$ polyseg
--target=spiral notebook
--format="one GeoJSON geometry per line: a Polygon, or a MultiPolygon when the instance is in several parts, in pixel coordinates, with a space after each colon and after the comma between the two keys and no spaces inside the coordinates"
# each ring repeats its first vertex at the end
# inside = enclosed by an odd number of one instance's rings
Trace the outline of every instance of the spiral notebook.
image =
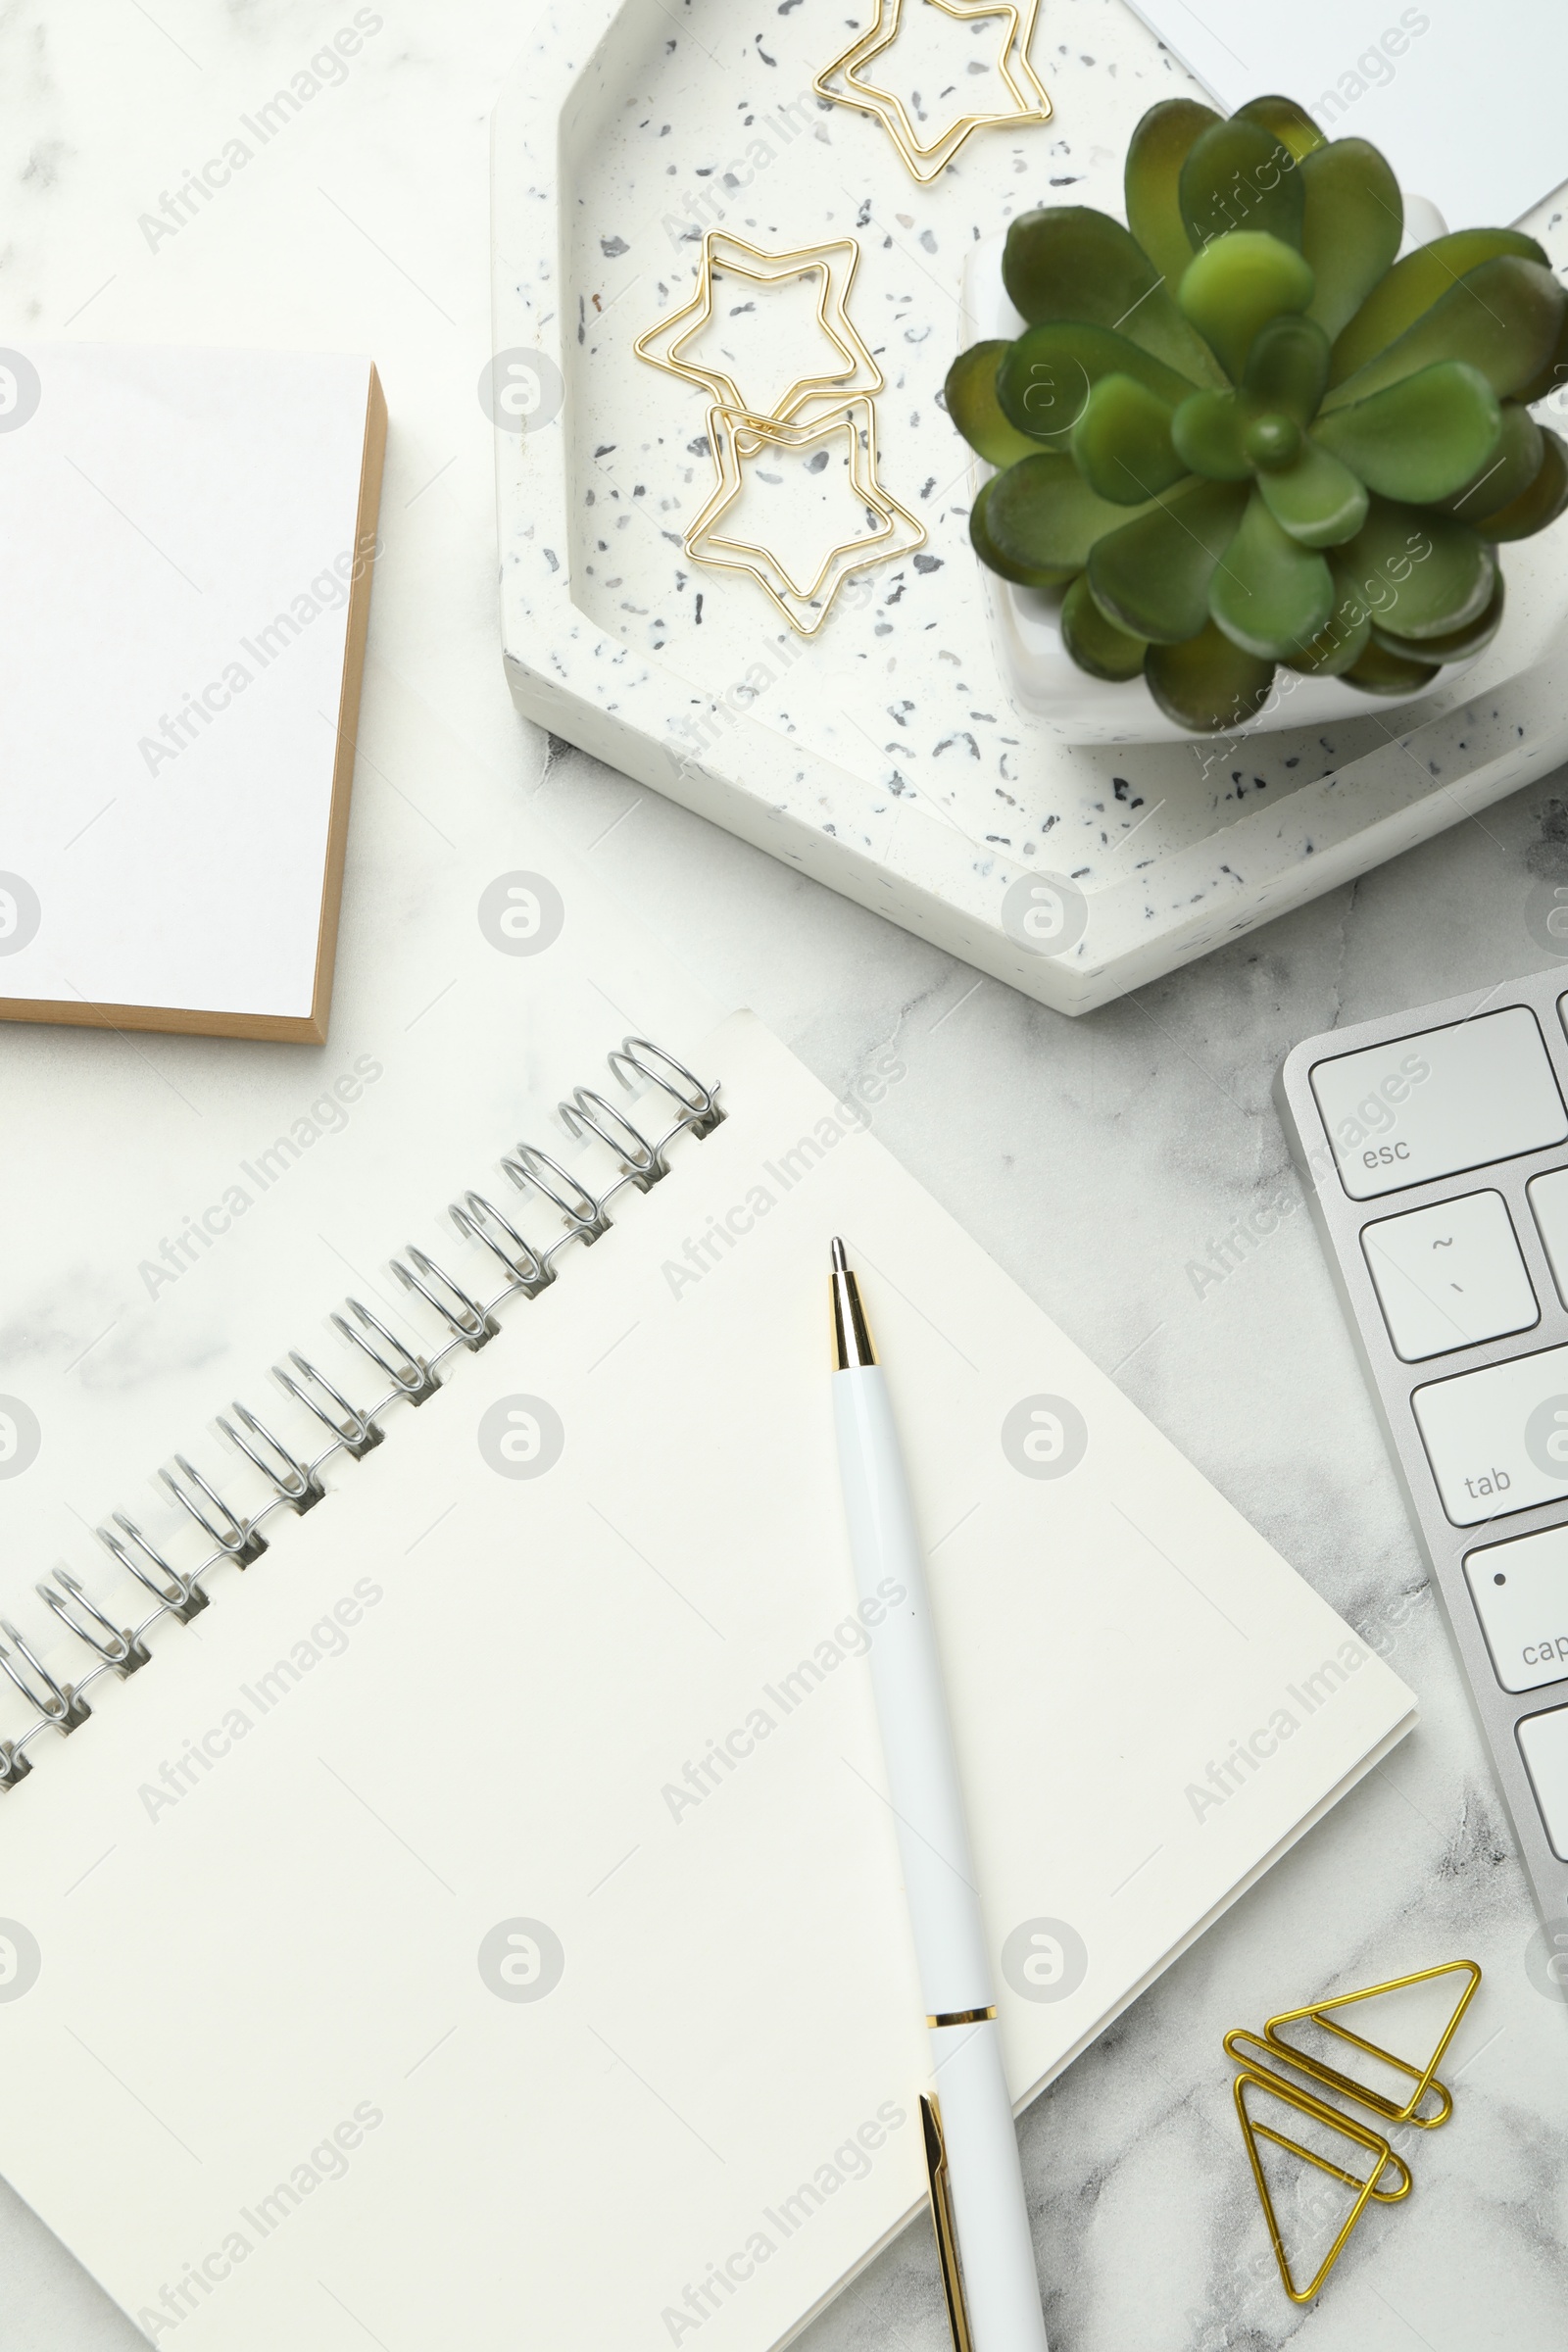
{"type": "Polygon", "coordinates": [[[786,2339],[917,2207],[924,2187],[914,2118],[927,2053],[872,1707],[834,1478],[823,1281],[830,1234],[846,1235],[885,1343],[930,1558],[1015,2096],[1045,2083],[1409,1728],[1410,1693],[894,1161],[870,1130],[903,1066],[890,1052],[839,1102],[748,1014],[701,1042],[633,1043],[567,1103],[569,1128],[459,1193],[450,1247],[402,1253],[399,1312],[365,1299],[228,1419],[234,1472],[173,1463],[162,1521],[104,1518],[110,1544],[53,1590],[74,1635],[40,1605],[3,1642],[35,1709],[13,1688],[0,1822],[0,2169],[153,2342],[245,2352],[505,2341],[762,2349],[786,2339]],[[1075,1443],[1044,1458],[1009,1432],[1047,1400],[1075,1443]]]}

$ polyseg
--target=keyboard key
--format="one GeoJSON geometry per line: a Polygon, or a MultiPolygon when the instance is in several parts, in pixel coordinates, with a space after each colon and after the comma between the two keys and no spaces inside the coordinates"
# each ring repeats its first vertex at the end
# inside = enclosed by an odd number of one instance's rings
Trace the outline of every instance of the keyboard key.
{"type": "Polygon", "coordinates": [[[1467,1526],[1568,1495],[1568,1346],[1562,1346],[1427,1385],[1412,1392],[1411,1403],[1446,1515],[1454,1525],[1467,1526]]]}
{"type": "Polygon", "coordinates": [[[1361,1232],[1362,1246],[1396,1351],[1406,1361],[1418,1360],[1534,1326],[1540,1313],[1503,1198],[1490,1190],[1369,1224],[1361,1232]]]}
{"type": "Polygon", "coordinates": [[[1568,1679],[1568,1527],[1558,1527],[1474,1551],[1464,1558],[1465,1573],[1499,1684],[1507,1691],[1524,1691],[1568,1679]]]}
{"type": "Polygon", "coordinates": [[[1568,1304],[1568,1169],[1558,1169],[1532,1179],[1527,1189],[1530,1203],[1559,1293],[1568,1304]]]}
{"type": "Polygon", "coordinates": [[[1568,1861],[1568,1708],[1557,1708],[1523,1719],[1515,1730],[1550,1846],[1559,1859],[1568,1861]]]}
{"type": "Polygon", "coordinates": [[[1343,1184],[1352,1199],[1368,1199],[1568,1139],[1568,1119],[1535,1016],[1527,1006],[1517,1005],[1465,1022],[1430,1030],[1315,1064],[1309,1077],[1343,1184]]]}

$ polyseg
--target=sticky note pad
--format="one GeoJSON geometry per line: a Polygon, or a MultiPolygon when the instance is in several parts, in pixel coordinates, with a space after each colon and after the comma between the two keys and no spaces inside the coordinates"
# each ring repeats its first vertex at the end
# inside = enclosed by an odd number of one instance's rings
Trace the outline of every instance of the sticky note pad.
{"type": "Polygon", "coordinates": [[[6,721],[0,741],[0,1018],[320,1041],[325,1036],[385,430],[385,403],[368,360],[335,355],[69,344],[0,352],[0,667],[6,721]]]}

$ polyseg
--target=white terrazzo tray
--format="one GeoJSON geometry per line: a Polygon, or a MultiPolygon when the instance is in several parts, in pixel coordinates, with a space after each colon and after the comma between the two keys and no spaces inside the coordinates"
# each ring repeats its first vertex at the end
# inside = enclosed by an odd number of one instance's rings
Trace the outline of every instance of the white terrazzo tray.
{"type": "MultiPolygon", "coordinates": [[[[1511,606],[1503,630],[1475,665],[1411,708],[1243,738],[1084,745],[1013,702],[1000,665],[987,583],[966,540],[969,458],[939,403],[942,380],[960,340],[964,256],[1017,213],[1044,202],[1088,202],[1120,217],[1120,159],[1146,107],[1195,86],[1120,0],[1052,0],[1033,52],[1056,107],[1050,125],[977,134],[934,187],[910,183],[875,122],[810,96],[811,77],[844,44],[849,20],[819,0],[574,0],[543,10],[494,121],[494,386],[523,385],[532,413],[515,418],[503,392],[497,440],[504,650],[514,697],[526,715],[848,896],[1063,1012],[1087,1011],[1393,856],[1568,759],[1568,689],[1552,657],[1568,612],[1568,524],[1505,553],[1511,606]],[[773,252],[856,234],[862,256],[850,312],[888,378],[878,405],[882,480],[927,526],[923,550],[851,580],[815,640],[794,638],[752,580],[688,564],[680,541],[713,487],[700,392],[636,361],[633,339],[690,299],[708,226],[773,252]]],[[[1558,261],[1568,257],[1560,215],[1527,220],[1558,261]]]]}

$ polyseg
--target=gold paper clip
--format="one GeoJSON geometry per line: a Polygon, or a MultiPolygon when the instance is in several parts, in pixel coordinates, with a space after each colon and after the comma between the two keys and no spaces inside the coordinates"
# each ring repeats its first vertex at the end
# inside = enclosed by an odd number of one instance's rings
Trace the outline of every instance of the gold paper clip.
{"type": "Polygon", "coordinates": [[[945,2146],[938,2102],[922,2093],[920,2106],[933,2225],[954,2352],[973,2352],[957,2249],[945,2146]]]}
{"type": "Polygon", "coordinates": [[[965,22],[993,15],[1006,20],[1007,30],[997,68],[1014,102],[1012,109],[975,113],[958,118],[936,141],[923,142],[902,97],[864,77],[863,69],[895,43],[908,0],[879,0],[875,22],[814,78],[813,92],[828,102],[850,106],[880,121],[910,177],[923,186],[938,178],[975,129],[1043,123],[1052,118],[1052,100],[1031,66],[1028,54],[1041,0],[929,0],[948,16],[965,22]],[[842,88],[831,87],[835,77],[842,77],[842,88]]]}
{"type": "Polygon", "coordinates": [[[806,638],[817,634],[841,586],[855,571],[912,553],[925,543],[925,526],[889,495],[878,479],[874,407],[869,397],[857,397],[815,420],[787,422],[718,406],[710,411],[710,436],[718,463],[719,484],[685,537],[685,549],[692,561],[746,572],[756,579],[792,629],[806,638]],[[849,436],[851,483],[866,509],[880,519],[880,529],[835,543],[809,579],[794,574],[783,558],[765,544],[723,535],[715,528],[739,498],[745,485],[744,461],[766,449],[800,451],[842,434],[849,436]]]}
{"type": "Polygon", "coordinates": [[[1244,2067],[1234,2082],[1234,2098],[1253,2176],[1285,2291],[1294,2304],[1306,2304],[1314,2300],[1371,2200],[1394,2203],[1408,2195],[1412,2183],[1408,2170],[1385,2137],[1265,2068],[1244,2067]],[[1256,2144],[1264,2138],[1357,2192],[1352,2207],[1310,2281],[1299,2287],[1296,2281],[1256,2144]],[[1320,2152],[1256,2119],[1249,2110],[1247,2095],[1249,2088],[1284,2104],[1367,2151],[1375,2160],[1364,2179],[1336,2164],[1320,2152]],[[1397,2185],[1388,2190],[1379,2186],[1386,2167],[1396,2167],[1401,2177],[1397,2185]]]}
{"type": "Polygon", "coordinates": [[[1323,1998],[1268,2018],[1261,2035],[1238,2027],[1225,2034],[1224,2048],[1240,2067],[1233,2096],[1285,2293],[1296,2304],[1315,2299],[1370,2202],[1400,2203],[1412,2187],[1411,2172],[1384,2134],[1346,2113],[1319,2093],[1327,2089],[1367,2110],[1385,2124],[1437,2130],[1452,2115],[1452,2097],[1436,2071],[1482,1979],[1477,1963],[1461,1960],[1415,1972],[1348,1993],[1323,1998]],[[1265,2139],[1357,2192],[1354,2204],[1309,2283],[1298,2287],[1256,2144],[1265,2139]],[[1330,2012],[1450,1975],[1463,1975],[1466,1983],[1427,2061],[1417,2066],[1335,2021],[1330,2012]],[[1401,2103],[1287,2040],[1280,2029],[1305,2019],[1402,2077],[1414,2087],[1401,2103]],[[1281,2102],[1377,2157],[1365,2178],[1256,2119],[1249,2110],[1248,2088],[1281,2102]],[[1305,2088],[1276,2071],[1282,2064],[1317,2087],[1305,2088]],[[1396,2177],[1393,2186],[1381,2185],[1391,2166],[1396,2177]],[[1429,2094],[1435,2102],[1431,2113],[1419,2112],[1429,2094]]]}
{"type": "Polygon", "coordinates": [[[1436,2078],[1436,2071],[1481,1981],[1481,1969],[1473,1961],[1459,1960],[1274,2015],[1264,2025],[1264,2038],[1273,2050],[1321,2083],[1359,2102],[1392,2123],[1429,2130],[1440,2127],[1451,2114],[1451,2095],[1436,2078]],[[1416,2067],[1334,2021],[1328,2012],[1451,1974],[1463,1974],[1468,1981],[1425,2067],[1416,2067]],[[1377,2060],[1415,2085],[1402,2105],[1294,2046],[1277,2029],[1304,2020],[1377,2060]],[[1438,2095],[1438,2112],[1422,2116],[1417,2111],[1429,2089],[1438,2095]]]}
{"type": "Polygon", "coordinates": [[[848,237],[779,253],[768,253],[712,227],[705,233],[696,290],[690,302],[644,332],[634,343],[635,354],[646,363],[708,390],[710,400],[734,412],[765,414],[784,422],[814,400],[827,399],[833,406],[856,395],[873,395],[884,389],[883,371],[849,318],[847,304],[860,259],[858,240],[848,237]],[[686,346],[698,339],[713,318],[715,269],[762,285],[813,273],[821,279],[815,317],[824,336],[845,364],[837,371],[801,376],[791,383],[781,399],[766,410],[723,370],[684,356],[686,346]]]}
{"type": "Polygon", "coordinates": [[[924,526],[887,493],[879,479],[872,397],[884,387],[883,371],[848,318],[847,302],[859,261],[859,245],[852,236],[772,255],[712,228],[705,234],[696,291],[689,302],[638,337],[633,348],[643,361],[709,390],[709,437],[717,474],[716,488],[683,539],[688,559],[714,567],[745,571],[755,578],[794,632],[809,638],[819,630],[842,583],[857,570],[912,552],[925,542],[924,526]],[[736,539],[715,528],[745,489],[745,462],[766,450],[793,451],[829,440],[845,429],[850,437],[850,483],[877,526],[831,546],[809,577],[799,576],[777,551],[760,542],[736,539]],[[820,278],[815,319],[844,366],[835,370],[798,376],[766,413],[723,368],[687,354],[713,317],[713,275],[716,268],[760,285],[814,271],[820,278]]]}

